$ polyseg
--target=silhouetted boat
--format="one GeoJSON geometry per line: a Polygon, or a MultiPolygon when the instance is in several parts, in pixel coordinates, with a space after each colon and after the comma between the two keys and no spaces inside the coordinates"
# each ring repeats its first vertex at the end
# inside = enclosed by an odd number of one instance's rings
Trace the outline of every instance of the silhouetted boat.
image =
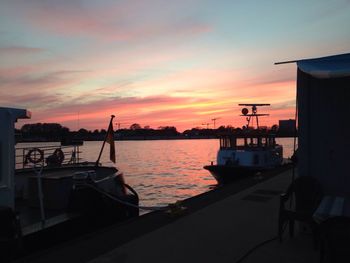
{"type": "Polygon", "coordinates": [[[241,106],[252,106],[252,112],[250,115],[247,108],[242,108],[242,116],[246,116],[248,123],[246,128],[241,131],[220,136],[220,147],[217,156],[217,164],[207,165],[203,167],[210,172],[219,183],[224,183],[235,180],[242,176],[253,175],[259,172],[274,168],[281,165],[283,160],[283,150],[282,146],[277,144],[275,140],[275,132],[264,129],[259,129],[258,116],[267,116],[267,114],[257,114],[257,106],[267,106],[271,104],[238,104],[241,106]],[[249,127],[254,118],[256,119],[257,129],[253,129],[249,127]]]}
{"type": "MultiPolygon", "coordinates": [[[[99,162],[81,162],[79,147],[80,143],[70,146],[55,145],[51,146],[14,148],[14,131],[8,132],[16,119],[30,116],[30,113],[25,110],[6,108],[0,108],[0,119],[3,126],[0,130],[0,152],[8,151],[8,155],[2,154],[0,158],[1,163],[0,178],[0,246],[4,255],[12,256],[21,251],[30,251],[42,249],[60,241],[67,240],[80,234],[135,216],[139,214],[137,193],[124,182],[123,174],[119,172],[117,168],[113,167],[102,166],[99,162]],[[8,112],[14,117],[6,118],[8,112]]],[[[113,127],[110,132],[113,134],[113,127]]]]}

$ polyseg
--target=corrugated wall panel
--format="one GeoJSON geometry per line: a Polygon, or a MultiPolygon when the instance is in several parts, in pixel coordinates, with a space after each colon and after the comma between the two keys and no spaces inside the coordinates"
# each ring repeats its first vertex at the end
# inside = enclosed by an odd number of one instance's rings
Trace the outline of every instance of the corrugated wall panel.
{"type": "Polygon", "coordinates": [[[317,178],[321,182],[326,193],[350,193],[350,123],[350,78],[326,79],[316,79],[298,70],[297,93],[298,91],[299,139],[299,165],[298,169],[299,175],[311,175],[317,178]]]}

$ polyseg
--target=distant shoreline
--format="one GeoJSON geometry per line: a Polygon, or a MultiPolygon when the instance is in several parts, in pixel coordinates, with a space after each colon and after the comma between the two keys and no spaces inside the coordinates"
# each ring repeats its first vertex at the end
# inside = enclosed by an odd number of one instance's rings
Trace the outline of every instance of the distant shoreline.
{"type": "MultiPolygon", "coordinates": [[[[178,136],[163,136],[165,137],[159,136],[133,136],[121,138],[114,138],[115,141],[145,141],[166,140],[189,140],[210,139],[219,139],[219,137],[217,136],[185,136],[182,135],[178,136]]],[[[28,139],[19,139],[15,142],[20,143],[25,143],[44,142],[61,142],[60,140],[54,139],[46,139],[30,138],[32,139],[26,138],[28,139]]],[[[94,139],[87,138],[83,138],[80,140],[85,141],[103,141],[103,139],[99,138],[92,138],[94,139]]],[[[294,138],[294,136],[288,135],[277,135],[276,138],[294,138]]]]}

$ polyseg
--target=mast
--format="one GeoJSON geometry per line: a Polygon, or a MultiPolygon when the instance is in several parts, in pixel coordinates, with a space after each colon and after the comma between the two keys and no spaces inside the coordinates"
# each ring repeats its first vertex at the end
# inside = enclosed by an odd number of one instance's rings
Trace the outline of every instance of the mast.
{"type": "Polygon", "coordinates": [[[252,113],[249,113],[249,111],[247,108],[243,108],[241,112],[242,112],[242,115],[239,116],[245,116],[247,121],[247,128],[249,128],[249,126],[252,121],[252,124],[255,117],[257,128],[258,130],[259,128],[259,117],[262,116],[269,116],[269,114],[258,114],[257,111],[257,107],[264,106],[270,106],[270,104],[237,104],[240,106],[245,106],[252,107],[252,113]]]}

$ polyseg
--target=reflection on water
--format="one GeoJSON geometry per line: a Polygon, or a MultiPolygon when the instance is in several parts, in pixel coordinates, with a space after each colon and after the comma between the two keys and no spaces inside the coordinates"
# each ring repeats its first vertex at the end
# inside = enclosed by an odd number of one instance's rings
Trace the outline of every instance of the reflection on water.
{"type": "MultiPolygon", "coordinates": [[[[163,205],[187,198],[209,190],[211,186],[217,183],[208,172],[203,169],[203,165],[215,160],[218,140],[158,140],[156,141],[116,141],[117,162],[117,166],[124,174],[126,182],[134,188],[138,192],[140,199],[142,205],[163,205]]],[[[82,157],[91,160],[95,160],[101,144],[101,142],[84,142],[82,157]]],[[[113,165],[109,160],[109,144],[106,149],[101,159],[104,164],[113,165]]]]}
{"type": "MultiPolygon", "coordinates": [[[[204,140],[168,140],[146,141],[116,141],[116,146],[117,166],[124,174],[126,182],[134,188],[138,193],[140,197],[140,203],[147,206],[156,205],[164,205],[196,195],[210,190],[217,183],[208,171],[204,170],[203,166],[210,163],[211,161],[216,162],[216,155],[219,145],[219,141],[214,139],[208,139],[204,140]]],[[[79,148],[82,152],[81,157],[87,161],[96,161],[99,153],[102,142],[95,142],[87,141],[79,148]]],[[[284,157],[290,157],[293,149],[293,139],[289,138],[281,138],[276,141],[284,146],[284,157]]],[[[105,165],[115,165],[109,159],[109,145],[106,143],[104,152],[101,158],[101,162],[105,165]]],[[[18,144],[17,147],[27,146],[30,144],[18,144]]]]}

